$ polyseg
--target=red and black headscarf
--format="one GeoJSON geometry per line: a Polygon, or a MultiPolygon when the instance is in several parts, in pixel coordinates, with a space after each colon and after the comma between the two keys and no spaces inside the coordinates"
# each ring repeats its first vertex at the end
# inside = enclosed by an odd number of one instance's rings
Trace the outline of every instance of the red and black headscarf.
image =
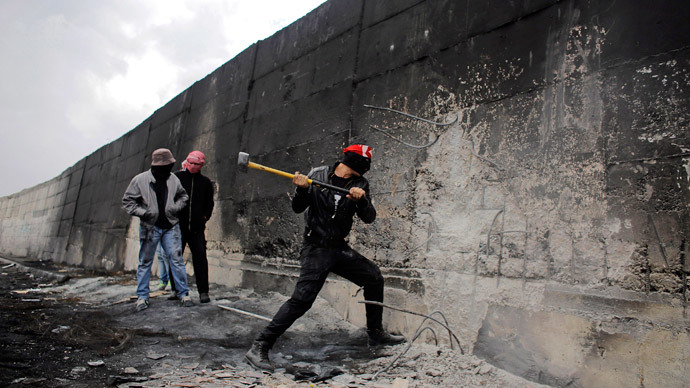
{"type": "Polygon", "coordinates": [[[188,171],[193,174],[199,173],[201,169],[205,163],[205,155],[200,151],[191,151],[183,163],[182,162],[182,167],[188,171]]]}
{"type": "Polygon", "coordinates": [[[342,163],[348,166],[361,175],[364,175],[370,169],[372,153],[373,149],[367,145],[355,144],[343,149],[343,158],[342,163]]]}

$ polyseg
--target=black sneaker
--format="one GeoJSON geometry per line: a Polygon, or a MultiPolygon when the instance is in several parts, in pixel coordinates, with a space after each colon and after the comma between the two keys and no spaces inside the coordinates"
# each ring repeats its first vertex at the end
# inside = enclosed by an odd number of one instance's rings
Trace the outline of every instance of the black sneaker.
{"type": "Polygon", "coordinates": [[[270,360],[268,355],[270,348],[269,342],[261,341],[254,341],[250,350],[246,353],[245,358],[251,365],[258,369],[273,372],[275,368],[273,364],[270,360]]]}
{"type": "Polygon", "coordinates": [[[372,329],[367,331],[369,337],[368,342],[369,346],[390,345],[395,345],[405,343],[406,339],[401,335],[395,335],[387,333],[384,329],[372,329]]]}
{"type": "Polygon", "coordinates": [[[210,302],[210,298],[208,294],[209,293],[200,293],[199,295],[200,299],[200,303],[208,303],[210,302]]]}

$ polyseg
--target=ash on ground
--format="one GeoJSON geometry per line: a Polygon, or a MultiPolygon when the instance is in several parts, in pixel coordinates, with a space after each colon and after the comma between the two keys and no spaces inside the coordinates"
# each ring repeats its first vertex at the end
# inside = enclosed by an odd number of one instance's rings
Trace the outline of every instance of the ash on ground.
{"type": "Polygon", "coordinates": [[[417,342],[393,347],[368,348],[365,330],[347,323],[320,297],[310,311],[296,322],[279,340],[270,353],[277,369],[272,375],[255,370],[242,359],[253,340],[267,322],[257,318],[227,310],[223,306],[270,318],[288,297],[275,293],[259,295],[248,289],[234,289],[217,285],[211,286],[212,303],[200,304],[196,292],[191,293],[195,302],[194,307],[181,307],[178,301],[168,300],[169,291],[156,291],[157,280],[152,281],[151,303],[148,310],[135,312],[135,274],[97,275],[79,268],[65,267],[46,262],[2,259],[0,272],[0,385],[12,387],[170,387],[380,387],[546,387],[505,372],[472,355],[463,355],[447,346],[417,342]]]}

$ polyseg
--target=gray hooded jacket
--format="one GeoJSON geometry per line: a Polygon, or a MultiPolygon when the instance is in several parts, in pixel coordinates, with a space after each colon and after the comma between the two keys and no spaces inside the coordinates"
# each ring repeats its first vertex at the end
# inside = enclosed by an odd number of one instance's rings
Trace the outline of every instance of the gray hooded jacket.
{"type": "MultiPolygon", "coordinates": [[[[123,207],[129,214],[140,218],[143,224],[145,224],[149,227],[153,226],[158,218],[159,212],[154,186],[155,179],[150,169],[139,174],[132,179],[123,197],[122,202],[123,207]]],[[[188,200],[188,196],[181,183],[175,174],[171,174],[167,180],[167,194],[165,214],[168,220],[172,225],[176,225],[179,221],[177,215],[184,207],[188,200]]]]}

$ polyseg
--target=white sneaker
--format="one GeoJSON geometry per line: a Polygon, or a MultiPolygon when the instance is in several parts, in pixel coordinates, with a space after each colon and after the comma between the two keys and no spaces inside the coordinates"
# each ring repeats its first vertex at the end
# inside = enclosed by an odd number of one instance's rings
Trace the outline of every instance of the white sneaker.
{"type": "Polygon", "coordinates": [[[150,300],[139,297],[136,304],[136,311],[141,311],[148,308],[149,306],[149,301],[150,300]]]}
{"type": "Polygon", "coordinates": [[[181,301],[181,305],[184,307],[190,307],[194,305],[194,304],[192,301],[190,296],[189,295],[185,295],[187,296],[182,297],[180,301],[181,301]]]}

